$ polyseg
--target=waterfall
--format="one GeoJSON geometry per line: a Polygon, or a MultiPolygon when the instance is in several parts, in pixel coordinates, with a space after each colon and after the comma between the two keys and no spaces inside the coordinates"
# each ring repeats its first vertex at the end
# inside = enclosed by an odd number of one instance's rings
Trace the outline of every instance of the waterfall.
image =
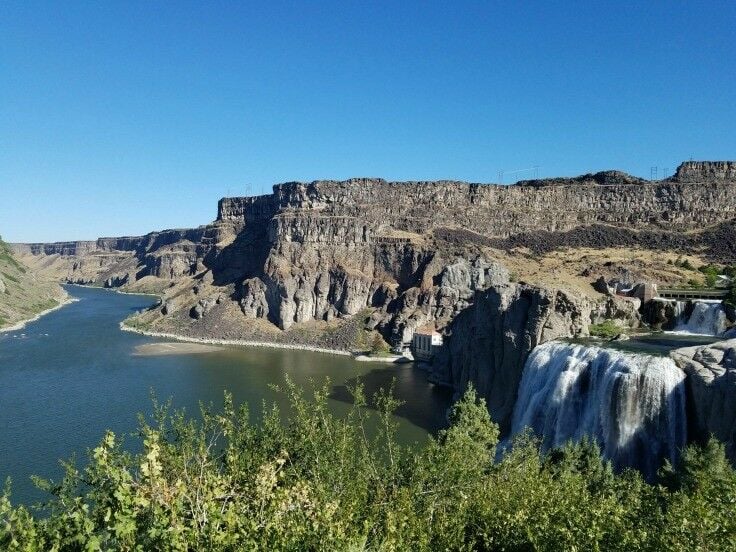
{"type": "Polygon", "coordinates": [[[728,322],[725,311],[720,301],[711,301],[699,300],[693,302],[693,309],[691,314],[688,319],[684,316],[684,312],[686,303],[678,300],[675,304],[676,324],[675,331],[686,333],[718,336],[725,332],[728,322]]]}
{"type": "Polygon", "coordinates": [[[622,352],[610,349],[557,342],[549,342],[535,348],[526,361],[512,420],[511,437],[529,427],[541,438],[543,451],[560,446],[569,440],[578,441],[586,434],[596,440],[604,457],[611,460],[616,469],[631,467],[640,469],[648,479],[654,476],[663,458],[675,461],[686,440],[685,397],[684,374],[670,358],[622,352]]]}

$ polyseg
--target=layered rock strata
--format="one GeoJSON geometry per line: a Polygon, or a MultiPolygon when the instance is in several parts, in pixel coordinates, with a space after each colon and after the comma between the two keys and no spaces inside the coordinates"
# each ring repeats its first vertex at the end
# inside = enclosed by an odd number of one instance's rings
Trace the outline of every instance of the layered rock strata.
{"type": "Polygon", "coordinates": [[[283,331],[317,322],[327,325],[365,313],[365,330],[377,331],[396,348],[407,344],[417,328],[427,325],[447,332],[447,345],[434,369],[433,377],[458,389],[473,381],[488,399],[496,418],[506,424],[524,358],[537,343],[560,337],[584,335],[591,320],[615,317],[623,327],[638,325],[637,306],[608,298],[597,302],[573,293],[510,282],[511,276],[494,255],[494,251],[522,247],[534,252],[566,247],[607,247],[617,245],[704,251],[720,258],[736,257],[736,178],[733,162],[686,162],[671,179],[649,182],[614,170],[570,178],[525,181],[511,186],[472,184],[452,181],[399,182],[362,178],[340,181],[290,182],[274,186],[272,195],[221,199],[214,223],[194,229],[153,232],[142,237],[101,238],[93,242],[65,242],[53,244],[15,244],[14,249],[33,267],[67,281],[139,289],[149,285],[164,295],[160,310],[147,314],[146,323],[158,329],[192,334],[228,332],[242,338],[266,324],[283,331]]]}

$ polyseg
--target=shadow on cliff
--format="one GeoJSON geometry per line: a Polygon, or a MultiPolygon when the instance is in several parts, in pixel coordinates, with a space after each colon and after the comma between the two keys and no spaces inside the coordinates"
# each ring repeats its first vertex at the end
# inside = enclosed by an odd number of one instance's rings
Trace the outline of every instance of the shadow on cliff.
{"type": "Polygon", "coordinates": [[[239,282],[247,278],[261,275],[270,250],[270,245],[266,224],[252,224],[245,227],[236,237],[232,243],[220,250],[212,250],[204,260],[206,266],[212,270],[215,285],[222,286],[239,282]]]}
{"type": "Polygon", "coordinates": [[[364,387],[364,392],[370,408],[376,410],[374,396],[380,389],[389,390],[393,386],[393,396],[403,403],[396,410],[395,414],[421,428],[433,433],[447,426],[447,413],[452,403],[452,390],[430,384],[427,380],[427,374],[412,364],[384,365],[373,369],[369,372],[358,377],[348,380],[345,384],[333,386],[329,398],[348,404],[353,404],[353,397],[349,390],[360,382],[364,387]]]}

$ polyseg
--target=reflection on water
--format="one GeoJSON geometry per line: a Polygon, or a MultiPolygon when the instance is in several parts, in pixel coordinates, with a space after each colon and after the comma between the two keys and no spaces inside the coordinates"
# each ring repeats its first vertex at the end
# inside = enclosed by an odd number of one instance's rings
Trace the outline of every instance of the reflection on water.
{"type": "Polygon", "coordinates": [[[348,388],[360,379],[368,396],[394,382],[394,395],[403,402],[397,412],[399,440],[407,444],[425,440],[428,431],[434,431],[443,425],[451,394],[428,383],[423,373],[412,365],[380,365],[356,362],[350,357],[281,349],[224,347],[207,354],[152,356],[136,356],[132,354],[136,346],[157,341],[145,336],[119,331],[118,322],[130,313],[146,307],[154,301],[152,297],[119,294],[97,289],[69,287],[68,291],[81,300],[42,318],[21,331],[0,334],[0,478],[12,476],[14,501],[30,502],[43,497],[30,483],[30,474],[56,478],[62,473],[57,460],[76,454],[83,459],[87,448],[94,447],[108,428],[122,435],[135,431],[137,412],[151,412],[151,390],[160,399],[172,398],[173,405],[196,415],[199,402],[221,404],[224,390],[232,392],[236,403],[248,402],[254,417],[258,419],[263,401],[286,407],[285,397],[271,388],[271,384],[283,384],[287,375],[297,385],[310,388],[322,384],[328,376],[331,382],[330,407],[337,415],[348,411],[351,401],[348,388]]]}

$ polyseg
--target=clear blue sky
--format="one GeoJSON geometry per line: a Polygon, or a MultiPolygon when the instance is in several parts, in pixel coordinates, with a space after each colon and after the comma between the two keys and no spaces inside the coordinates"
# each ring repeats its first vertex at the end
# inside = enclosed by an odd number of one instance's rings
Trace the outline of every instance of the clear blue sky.
{"type": "Polygon", "coordinates": [[[616,167],[648,178],[651,165],[673,170],[682,159],[736,159],[736,2],[727,2],[419,2],[273,2],[38,2],[7,0],[0,4],[0,234],[10,241],[44,241],[142,233],[160,228],[195,226],[213,220],[219,196],[263,192],[276,182],[375,175],[394,180],[447,178],[486,182],[496,181],[499,172],[539,165],[541,176],[570,175],[616,167]]]}

